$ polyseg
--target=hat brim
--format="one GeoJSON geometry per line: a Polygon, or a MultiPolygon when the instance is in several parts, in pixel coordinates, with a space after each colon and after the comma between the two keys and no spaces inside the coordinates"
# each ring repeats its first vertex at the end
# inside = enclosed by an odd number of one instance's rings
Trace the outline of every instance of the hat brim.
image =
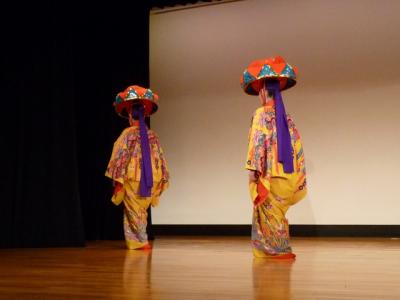
{"type": "Polygon", "coordinates": [[[155,113],[158,109],[158,105],[153,101],[146,99],[135,99],[131,100],[127,100],[120,103],[114,105],[116,111],[118,115],[124,118],[129,118],[129,115],[131,111],[133,104],[138,103],[139,103],[143,104],[145,109],[144,108],[145,116],[148,116],[147,117],[155,113]]]}
{"type": "Polygon", "coordinates": [[[271,79],[278,80],[279,80],[280,84],[280,90],[282,91],[288,89],[292,87],[296,84],[296,80],[292,78],[283,76],[264,76],[266,77],[261,77],[249,82],[243,86],[243,89],[247,94],[252,95],[258,95],[260,91],[264,85],[265,80],[271,79]]]}

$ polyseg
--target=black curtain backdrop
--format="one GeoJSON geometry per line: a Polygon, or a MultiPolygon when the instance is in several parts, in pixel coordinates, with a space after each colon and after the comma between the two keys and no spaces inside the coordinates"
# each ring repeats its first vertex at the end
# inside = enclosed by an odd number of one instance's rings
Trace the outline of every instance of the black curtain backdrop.
{"type": "Polygon", "coordinates": [[[2,193],[0,207],[0,247],[11,247],[82,246],[87,239],[122,239],[122,209],[111,205],[110,198],[112,190],[110,181],[103,176],[114,141],[127,124],[114,113],[112,103],[116,94],[130,84],[149,86],[148,61],[149,7],[146,2],[139,4],[135,1],[122,5],[117,2],[75,3],[71,1],[47,1],[30,3],[16,3],[1,11],[2,43],[1,67],[2,97],[1,122],[3,160],[2,193]]]}
{"type": "Polygon", "coordinates": [[[75,55],[76,75],[76,100],[77,116],[79,184],[85,230],[87,239],[123,239],[122,224],[122,206],[116,207],[110,203],[111,191],[111,182],[104,175],[114,142],[123,129],[128,125],[127,121],[120,118],[115,114],[112,104],[116,94],[132,84],[136,84],[147,87],[149,83],[148,63],[149,59],[149,7],[137,5],[133,0],[131,5],[119,6],[109,3],[96,5],[95,9],[88,7],[84,14],[81,10],[80,22],[77,27],[77,38],[75,42],[75,55]]]}

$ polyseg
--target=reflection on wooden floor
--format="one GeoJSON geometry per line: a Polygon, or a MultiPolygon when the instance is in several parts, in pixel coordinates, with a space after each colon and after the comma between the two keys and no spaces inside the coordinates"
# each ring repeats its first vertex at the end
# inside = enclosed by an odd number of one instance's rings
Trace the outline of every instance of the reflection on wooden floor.
{"type": "Polygon", "coordinates": [[[6,249],[0,250],[0,299],[74,299],[87,298],[106,299],[245,299],[400,299],[400,239],[312,238],[293,239],[293,247],[298,256],[295,261],[276,261],[261,259],[253,259],[247,237],[158,237],[155,242],[153,250],[146,252],[125,250],[123,241],[108,241],[90,242],[86,248],[6,249]]]}

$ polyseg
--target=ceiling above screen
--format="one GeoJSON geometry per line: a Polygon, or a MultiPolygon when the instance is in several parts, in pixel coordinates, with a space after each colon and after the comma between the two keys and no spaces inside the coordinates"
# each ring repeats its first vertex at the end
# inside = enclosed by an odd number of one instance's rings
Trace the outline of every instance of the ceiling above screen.
{"type": "Polygon", "coordinates": [[[194,1],[172,0],[152,0],[151,3],[151,11],[154,13],[160,13],[179,10],[195,8],[196,7],[207,6],[221,4],[230,2],[245,1],[243,0],[210,0],[194,1]]]}

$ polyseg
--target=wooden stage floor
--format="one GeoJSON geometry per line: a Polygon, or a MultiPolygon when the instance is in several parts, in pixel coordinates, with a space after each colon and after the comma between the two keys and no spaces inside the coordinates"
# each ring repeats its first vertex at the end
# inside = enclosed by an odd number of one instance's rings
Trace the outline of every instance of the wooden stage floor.
{"type": "Polygon", "coordinates": [[[154,250],[146,252],[125,250],[123,241],[103,241],[91,242],[84,248],[0,249],[0,299],[79,299],[83,298],[104,299],[293,299],[400,299],[400,240],[387,238],[293,238],[292,245],[298,256],[295,261],[277,261],[261,259],[253,259],[248,237],[159,237],[154,241],[154,250]]]}

